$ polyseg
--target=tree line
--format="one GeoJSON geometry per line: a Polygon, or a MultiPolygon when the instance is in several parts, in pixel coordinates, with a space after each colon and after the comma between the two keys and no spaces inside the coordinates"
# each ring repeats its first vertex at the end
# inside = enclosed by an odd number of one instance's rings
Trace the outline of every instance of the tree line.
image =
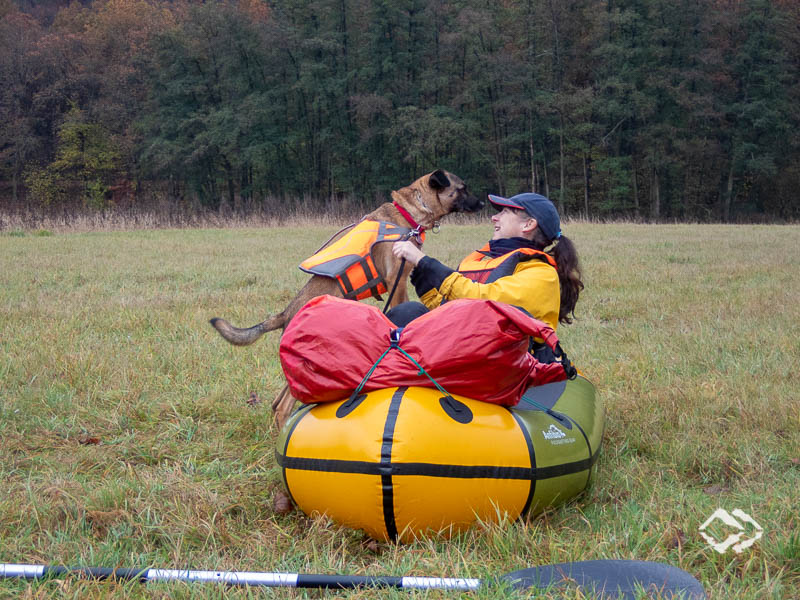
{"type": "Polygon", "coordinates": [[[304,199],[327,206],[355,198],[367,205],[430,170],[441,167],[457,173],[478,193],[512,194],[532,189],[551,197],[565,214],[595,218],[721,221],[796,219],[800,214],[800,76],[800,5],[793,0],[107,0],[86,2],[0,0],[0,204],[32,210],[151,205],[237,211],[257,210],[276,197],[289,206],[304,199]]]}

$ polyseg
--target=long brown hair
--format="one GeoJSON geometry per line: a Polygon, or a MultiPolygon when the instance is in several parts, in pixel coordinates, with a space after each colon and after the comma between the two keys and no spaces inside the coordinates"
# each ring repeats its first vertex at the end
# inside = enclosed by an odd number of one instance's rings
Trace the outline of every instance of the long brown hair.
{"type": "MultiPolygon", "coordinates": [[[[575,315],[575,309],[580,293],[585,288],[581,278],[582,274],[577,251],[573,242],[567,237],[562,234],[548,252],[555,259],[557,266],[557,272],[560,284],[560,299],[559,322],[569,324],[575,315]]],[[[554,241],[547,240],[538,227],[534,232],[532,241],[537,248],[542,251],[554,241]]]]}

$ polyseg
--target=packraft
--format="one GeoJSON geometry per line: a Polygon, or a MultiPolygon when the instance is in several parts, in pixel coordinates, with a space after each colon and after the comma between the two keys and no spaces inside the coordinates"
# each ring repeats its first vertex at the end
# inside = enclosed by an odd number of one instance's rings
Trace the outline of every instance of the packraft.
{"type": "Polygon", "coordinates": [[[415,319],[400,330],[374,306],[351,302],[330,296],[321,296],[312,300],[297,313],[285,330],[280,342],[279,355],[291,394],[304,403],[332,402],[346,398],[357,390],[365,392],[398,386],[436,387],[477,400],[507,406],[515,404],[529,387],[565,380],[571,366],[563,354],[553,329],[510,305],[488,300],[453,300],[415,319]],[[530,336],[542,339],[564,362],[540,363],[528,351],[530,336]]]}
{"type": "Polygon", "coordinates": [[[534,515],[572,499],[589,486],[600,451],[606,412],[590,381],[581,376],[528,389],[515,407],[507,408],[461,396],[444,397],[436,388],[396,387],[372,391],[353,400],[302,406],[287,422],[278,438],[275,454],[287,492],[305,515],[322,514],[341,524],[364,531],[375,539],[408,542],[430,534],[452,535],[477,523],[496,523],[534,515]]]}
{"type": "MultiPolygon", "coordinates": [[[[308,273],[333,278],[338,282],[344,298],[350,300],[359,300],[370,297],[380,299],[380,294],[387,292],[386,283],[375,267],[371,252],[376,243],[400,241],[413,232],[411,229],[388,222],[366,220],[358,223],[340,239],[323,248],[300,264],[299,268],[308,273]]],[[[424,239],[424,232],[419,235],[424,239]]]]}
{"type": "Polygon", "coordinates": [[[279,434],[275,454],[287,492],[304,514],[324,514],[338,523],[364,531],[375,539],[408,542],[430,534],[452,535],[477,523],[496,523],[531,515],[570,500],[589,486],[600,450],[606,411],[592,384],[572,368],[560,348],[554,330],[511,305],[487,300],[453,300],[398,328],[375,307],[323,295],[311,301],[293,317],[280,342],[280,359],[292,395],[307,404],[293,413],[279,434]],[[527,352],[529,336],[541,337],[563,362],[542,364],[527,352]]]}

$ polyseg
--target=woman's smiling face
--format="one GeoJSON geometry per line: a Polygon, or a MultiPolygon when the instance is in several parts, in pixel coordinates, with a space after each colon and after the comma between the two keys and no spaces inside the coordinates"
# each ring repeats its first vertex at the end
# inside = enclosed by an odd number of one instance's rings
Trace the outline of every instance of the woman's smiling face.
{"type": "Polygon", "coordinates": [[[521,210],[505,207],[491,218],[494,228],[493,240],[516,237],[527,237],[525,229],[531,230],[525,227],[532,218],[525,212],[521,210]]]}

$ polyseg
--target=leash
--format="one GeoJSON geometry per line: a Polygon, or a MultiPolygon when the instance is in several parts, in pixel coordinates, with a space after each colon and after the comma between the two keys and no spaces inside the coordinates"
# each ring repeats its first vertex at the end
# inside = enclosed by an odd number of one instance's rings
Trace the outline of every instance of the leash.
{"type": "Polygon", "coordinates": [[[391,301],[394,295],[402,275],[406,260],[406,259],[402,257],[398,273],[396,277],[392,288],[384,306],[383,313],[384,315],[388,312],[391,301]]]}
{"type": "MultiPolygon", "coordinates": [[[[399,241],[407,241],[413,237],[422,245],[421,236],[424,230],[421,225],[417,224],[410,216],[406,217],[404,213],[408,214],[404,209],[401,213],[409,222],[415,226],[411,231],[403,235],[399,241]]],[[[391,290],[384,306],[383,312],[384,316],[388,312],[391,301],[394,295],[402,275],[406,261],[406,259],[402,257],[398,272],[391,290]]],[[[395,206],[400,209],[398,205],[395,206]]]]}
{"type": "MultiPolygon", "coordinates": [[[[412,229],[409,233],[403,235],[400,241],[408,241],[413,236],[421,246],[422,242],[421,235],[426,229],[418,223],[416,221],[409,212],[395,201],[392,203],[404,219],[408,222],[412,229]]],[[[389,295],[384,306],[383,314],[387,314],[392,299],[395,293],[403,272],[406,261],[403,257],[397,275],[389,295]]],[[[439,230],[439,222],[435,222],[432,231],[437,234],[439,230]]]]}

